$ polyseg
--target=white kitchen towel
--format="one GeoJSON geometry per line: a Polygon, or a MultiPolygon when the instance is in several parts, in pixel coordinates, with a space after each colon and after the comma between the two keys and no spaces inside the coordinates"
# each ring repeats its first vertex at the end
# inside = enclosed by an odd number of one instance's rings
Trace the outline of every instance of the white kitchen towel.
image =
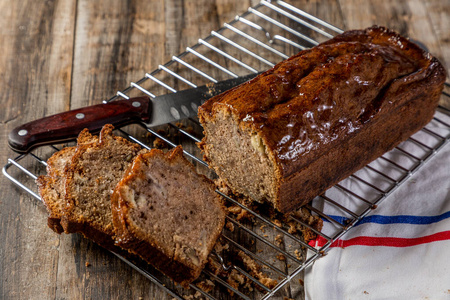
{"type": "MultiPolygon", "coordinates": [[[[364,218],[346,234],[334,242],[326,256],[317,260],[311,267],[306,270],[304,279],[306,298],[315,300],[326,299],[450,299],[450,144],[448,144],[394,192],[383,201],[380,206],[364,218]]],[[[326,242],[322,237],[309,243],[318,248],[326,242]]],[[[335,208],[324,206],[325,214],[332,216],[336,215],[335,208]]],[[[324,227],[333,226],[328,222],[324,222],[324,227]]],[[[334,217],[341,220],[342,216],[334,217]]]]}

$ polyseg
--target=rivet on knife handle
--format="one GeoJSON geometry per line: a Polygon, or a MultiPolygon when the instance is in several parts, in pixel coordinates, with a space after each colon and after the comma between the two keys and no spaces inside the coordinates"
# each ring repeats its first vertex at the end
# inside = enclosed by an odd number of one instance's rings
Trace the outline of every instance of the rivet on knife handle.
{"type": "Polygon", "coordinates": [[[54,115],[30,122],[20,126],[14,129],[10,132],[8,141],[10,146],[13,150],[21,153],[25,153],[37,146],[73,140],[77,137],[81,130],[87,128],[92,132],[96,132],[100,130],[103,125],[108,123],[118,127],[133,123],[144,122],[148,121],[149,115],[149,97],[139,97],[126,100],[113,101],[105,104],[101,104],[82,108],[54,115]]]}

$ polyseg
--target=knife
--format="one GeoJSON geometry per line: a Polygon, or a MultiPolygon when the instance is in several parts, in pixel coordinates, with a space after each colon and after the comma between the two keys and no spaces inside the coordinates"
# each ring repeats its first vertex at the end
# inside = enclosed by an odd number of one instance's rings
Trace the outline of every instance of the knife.
{"type": "Polygon", "coordinates": [[[197,116],[198,107],[206,100],[253,78],[258,74],[244,76],[202,86],[152,98],[146,97],[139,97],[122,100],[112,101],[107,103],[90,106],[61,113],[33,121],[17,127],[10,132],[8,140],[9,145],[15,152],[26,153],[36,147],[51,144],[66,142],[76,139],[81,130],[88,128],[90,132],[98,132],[106,123],[119,127],[134,123],[144,123],[149,127],[160,125],[187,118],[197,116]]]}

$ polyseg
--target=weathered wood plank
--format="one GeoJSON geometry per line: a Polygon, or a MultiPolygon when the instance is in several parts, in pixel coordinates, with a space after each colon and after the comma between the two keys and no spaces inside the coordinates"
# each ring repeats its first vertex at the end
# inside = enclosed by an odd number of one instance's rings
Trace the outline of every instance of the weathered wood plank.
{"type": "Polygon", "coordinates": [[[440,60],[446,65],[448,72],[450,69],[450,5],[450,1],[433,0],[429,0],[425,2],[426,6],[425,7],[431,27],[433,33],[437,38],[437,43],[441,50],[440,60]]]}
{"type": "MultiPolygon", "coordinates": [[[[6,158],[14,155],[6,146],[7,134],[16,126],[24,122],[50,114],[65,110],[69,107],[71,78],[75,1],[56,1],[52,2],[30,1],[13,2],[0,0],[0,45],[1,49],[0,62],[0,102],[2,107],[0,111],[2,147],[0,149],[1,162],[6,163],[6,158]]],[[[56,270],[59,253],[58,249],[59,237],[50,231],[46,224],[46,213],[42,205],[35,200],[13,188],[8,180],[3,175],[0,179],[0,188],[2,195],[0,202],[0,287],[0,299],[35,298],[56,298],[56,270]]],[[[31,165],[30,169],[34,171],[36,167],[31,165]]]]}
{"type": "MultiPolygon", "coordinates": [[[[435,48],[439,48],[441,50],[436,55],[440,60],[446,67],[448,74],[450,71],[450,6],[450,1],[430,0],[425,2],[429,21],[431,23],[431,27],[433,31],[433,35],[435,35],[437,39],[435,48]]],[[[442,97],[440,102],[444,107],[450,108],[450,97],[442,97]]],[[[446,90],[447,94],[450,90],[448,87],[446,90]]],[[[446,81],[449,82],[448,76],[446,81]]]]}

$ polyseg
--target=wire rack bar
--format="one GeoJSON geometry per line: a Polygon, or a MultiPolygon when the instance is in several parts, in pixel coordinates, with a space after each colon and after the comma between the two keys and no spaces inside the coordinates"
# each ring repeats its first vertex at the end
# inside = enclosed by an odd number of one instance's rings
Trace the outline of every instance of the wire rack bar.
{"type": "MultiPolygon", "coordinates": [[[[284,7],[308,19],[311,21],[321,25],[322,26],[331,30],[338,34],[343,33],[343,30],[335,26],[328,23],[323,20],[316,17],[306,12],[283,1],[276,1],[279,5],[284,7]]],[[[268,1],[264,1],[262,2],[266,2],[268,1]]]]}
{"type": "Polygon", "coordinates": [[[290,57],[287,55],[262,42],[248,34],[238,29],[233,26],[226,23],[225,22],[224,26],[229,29],[251,41],[260,46],[276,54],[282,58],[282,59],[286,59],[290,57]]]}
{"type": "Polygon", "coordinates": [[[219,54],[232,61],[236,63],[253,73],[258,73],[258,70],[257,70],[246,64],[240,60],[232,56],[220,49],[214,46],[202,39],[199,39],[199,43],[209,48],[219,54]]]}
{"type": "Polygon", "coordinates": [[[363,201],[363,202],[371,207],[373,207],[373,203],[363,197],[357,194],[353,191],[349,189],[346,188],[340,184],[336,184],[335,187],[354,197],[358,199],[359,200],[363,201]]]}
{"type": "Polygon", "coordinates": [[[357,216],[358,218],[358,214],[354,212],[342,205],[330,198],[324,195],[319,196],[334,206],[337,207],[349,215],[356,218],[357,216]]]}
{"type": "Polygon", "coordinates": [[[231,40],[222,35],[217,32],[213,31],[212,34],[214,36],[218,38],[232,46],[253,57],[266,64],[267,66],[272,67],[275,65],[275,64],[264,58],[256,54],[250,50],[231,40]]]}
{"type": "Polygon", "coordinates": [[[330,34],[313,25],[312,24],[305,21],[278,7],[274,5],[273,5],[269,2],[265,1],[261,1],[262,4],[285,16],[298,23],[318,33],[323,35],[328,38],[332,38],[334,36],[330,34]]]}
{"type": "Polygon", "coordinates": [[[250,7],[249,11],[267,21],[268,21],[273,24],[300,38],[310,43],[315,46],[319,44],[319,42],[293,29],[266,15],[250,7]]]}

